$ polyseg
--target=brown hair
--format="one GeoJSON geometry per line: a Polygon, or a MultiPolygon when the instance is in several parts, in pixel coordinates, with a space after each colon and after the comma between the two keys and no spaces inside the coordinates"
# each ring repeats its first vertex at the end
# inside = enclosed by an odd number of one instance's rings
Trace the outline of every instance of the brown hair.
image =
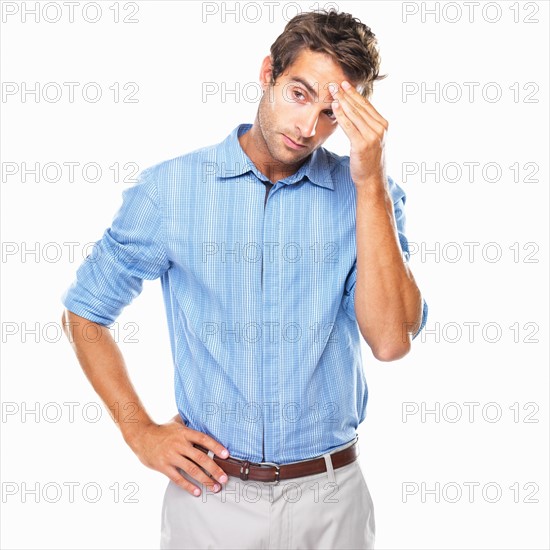
{"type": "Polygon", "coordinates": [[[283,32],[270,47],[272,63],[272,85],[281,73],[294,62],[303,49],[328,54],[340,65],[346,77],[357,85],[358,90],[366,99],[372,94],[374,80],[384,79],[386,75],[379,75],[380,57],[378,50],[376,37],[369,27],[349,14],[322,10],[298,14],[288,22],[283,32]]]}

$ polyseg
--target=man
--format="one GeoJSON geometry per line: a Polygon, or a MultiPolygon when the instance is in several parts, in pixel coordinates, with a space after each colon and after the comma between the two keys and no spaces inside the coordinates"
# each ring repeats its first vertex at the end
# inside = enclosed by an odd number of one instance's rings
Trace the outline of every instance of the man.
{"type": "Polygon", "coordinates": [[[254,125],[241,124],[222,142],[145,169],[138,183],[124,192],[123,205],[97,245],[94,261],[85,261],[64,297],[64,324],[86,375],[109,409],[137,404],[136,423],[119,423],[124,439],[144,464],[170,477],[162,512],[162,548],[373,548],[374,517],[370,495],[358,462],[357,427],[365,416],[367,389],[361,361],[360,334],[381,362],[403,357],[426,321],[427,308],[407,263],[408,251],[404,228],[404,191],[385,174],[384,143],[388,123],[368,101],[380,64],[373,32],[349,14],[311,11],[292,18],[261,64],[260,79],[263,92],[254,125]],[[122,357],[107,328],[142,289],[142,280],[161,278],[174,359],[176,400],[179,413],[173,421],[158,425],[150,418],[131,384],[122,357]],[[350,156],[340,157],[320,147],[340,125],[352,144],[350,156]],[[85,337],[88,324],[94,323],[103,337],[90,343],[85,337]]]}

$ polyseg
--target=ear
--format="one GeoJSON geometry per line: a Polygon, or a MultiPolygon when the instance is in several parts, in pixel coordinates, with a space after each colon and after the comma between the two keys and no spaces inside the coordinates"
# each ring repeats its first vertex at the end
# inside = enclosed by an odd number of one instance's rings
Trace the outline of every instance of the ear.
{"type": "Polygon", "coordinates": [[[268,88],[271,82],[272,70],[272,62],[271,57],[272,56],[268,55],[263,59],[260,71],[259,78],[261,86],[264,91],[268,88]]]}

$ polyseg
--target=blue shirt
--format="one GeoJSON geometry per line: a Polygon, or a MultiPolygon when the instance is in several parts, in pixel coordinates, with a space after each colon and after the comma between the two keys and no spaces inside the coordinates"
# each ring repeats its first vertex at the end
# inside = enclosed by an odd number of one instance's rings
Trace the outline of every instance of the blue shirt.
{"type": "MultiPolygon", "coordinates": [[[[241,147],[238,138],[252,126],[243,123],[219,144],[206,147],[143,170],[136,184],[123,191],[123,201],[110,226],[97,243],[93,254],[80,265],[74,282],[61,297],[66,309],[101,325],[112,325],[126,305],[141,293],[143,280],[161,279],[175,370],[175,394],[178,410],[186,425],[211,436],[227,448],[232,456],[254,462],[272,461],[280,464],[319,456],[354,439],[358,425],[364,420],[368,395],[360,348],[360,334],[354,311],[356,272],[356,193],[350,174],[348,156],[338,156],[321,147],[314,152],[295,174],[274,183],[265,202],[267,177],[258,171],[241,147]]],[[[388,177],[400,241],[405,261],[409,258],[404,216],[405,192],[388,177]]],[[[424,301],[422,327],[426,324],[427,307],[424,301]]]]}

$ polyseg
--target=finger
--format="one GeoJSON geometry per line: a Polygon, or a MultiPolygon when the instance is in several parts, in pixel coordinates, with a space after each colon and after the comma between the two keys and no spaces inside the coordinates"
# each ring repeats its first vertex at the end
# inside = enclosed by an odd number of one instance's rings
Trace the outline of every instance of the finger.
{"type": "Polygon", "coordinates": [[[359,104],[351,98],[349,94],[347,96],[344,92],[337,93],[340,104],[348,116],[363,135],[368,136],[372,130],[378,136],[382,136],[387,128],[369,114],[364,105],[359,104]]]}
{"type": "Polygon", "coordinates": [[[173,465],[179,468],[195,480],[209,487],[216,493],[222,487],[216,480],[209,477],[197,464],[183,456],[177,456],[172,462],[173,465]]]}
{"type": "Polygon", "coordinates": [[[368,115],[366,113],[362,113],[344,97],[340,96],[340,100],[338,104],[341,110],[353,124],[363,138],[368,138],[376,129],[370,124],[378,124],[372,119],[369,121],[365,120],[368,115]]]}
{"type": "Polygon", "coordinates": [[[188,457],[212,475],[216,479],[222,483],[226,483],[228,479],[227,474],[206,454],[200,450],[193,447],[185,452],[184,456],[188,457]]]}
{"type": "Polygon", "coordinates": [[[343,90],[336,85],[332,83],[329,86],[329,90],[337,103],[341,106],[346,115],[364,138],[369,139],[375,136],[379,138],[384,134],[384,127],[379,124],[360,104],[352,100],[349,95],[346,95],[343,90]]]}
{"type": "Polygon", "coordinates": [[[188,428],[186,432],[186,438],[188,442],[196,443],[205,448],[214,452],[219,457],[224,459],[229,456],[229,451],[225,447],[215,440],[207,435],[201,432],[188,428]]]}
{"type": "Polygon", "coordinates": [[[354,124],[346,114],[340,104],[335,102],[332,105],[332,109],[338,123],[342,128],[349,139],[353,143],[362,138],[361,134],[354,124]]]}
{"type": "Polygon", "coordinates": [[[203,492],[200,488],[189,481],[178,471],[176,467],[168,467],[163,473],[173,482],[181,488],[185,490],[195,497],[199,496],[203,492]]]}
{"type": "Polygon", "coordinates": [[[380,124],[385,127],[387,127],[387,121],[378,112],[369,100],[361,95],[348,81],[342,81],[341,86],[343,96],[364,109],[380,124]]]}

